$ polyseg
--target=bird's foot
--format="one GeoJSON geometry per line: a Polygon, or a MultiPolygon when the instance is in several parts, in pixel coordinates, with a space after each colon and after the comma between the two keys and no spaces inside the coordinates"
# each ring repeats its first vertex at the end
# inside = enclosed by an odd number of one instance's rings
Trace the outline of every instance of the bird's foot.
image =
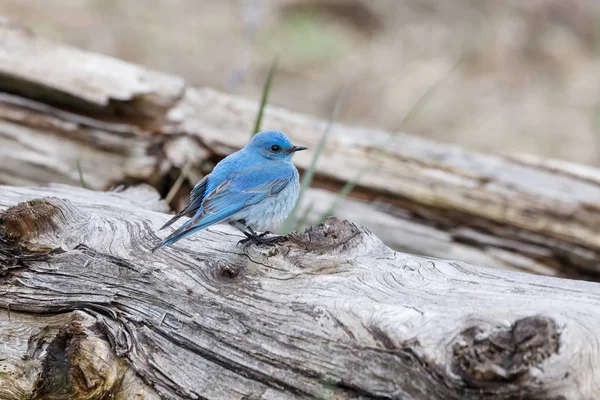
{"type": "Polygon", "coordinates": [[[253,231],[249,232],[243,232],[246,236],[246,238],[239,241],[238,244],[242,244],[245,247],[250,246],[248,245],[254,244],[273,245],[281,241],[285,238],[284,236],[274,235],[271,231],[267,231],[259,234],[253,231]],[[274,236],[267,236],[272,235],[274,236]]]}

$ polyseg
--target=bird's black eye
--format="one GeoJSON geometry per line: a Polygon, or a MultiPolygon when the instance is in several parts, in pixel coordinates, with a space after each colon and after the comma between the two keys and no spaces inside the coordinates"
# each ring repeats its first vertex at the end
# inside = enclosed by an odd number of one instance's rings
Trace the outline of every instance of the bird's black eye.
{"type": "Polygon", "coordinates": [[[279,152],[281,148],[280,147],[279,145],[273,145],[272,147],[271,145],[271,150],[274,152],[279,152]]]}

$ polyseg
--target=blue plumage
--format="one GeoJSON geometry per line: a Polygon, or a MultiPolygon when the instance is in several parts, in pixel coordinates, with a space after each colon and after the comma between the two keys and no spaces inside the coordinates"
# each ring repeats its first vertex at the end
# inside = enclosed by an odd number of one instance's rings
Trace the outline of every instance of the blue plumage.
{"type": "Polygon", "coordinates": [[[262,231],[279,225],[291,211],[298,197],[299,185],[298,171],[290,160],[296,151],[307,149],[304,147],[294,146],[284,134],[278,131],[266,131],[256,134],[244,148],[228,156],[216,165],[212,172],[199,182],[192,191],[188,205],[161,228],[165,228],[183,216],[195,212],[194,216],[161,242],[153,251],[163,246],[172,244],[181,239],[202,229],[218,223],[228,223],[243,232],[249,240],[266,241],[263,235],[256,234],[255,230],[262,231]]]}

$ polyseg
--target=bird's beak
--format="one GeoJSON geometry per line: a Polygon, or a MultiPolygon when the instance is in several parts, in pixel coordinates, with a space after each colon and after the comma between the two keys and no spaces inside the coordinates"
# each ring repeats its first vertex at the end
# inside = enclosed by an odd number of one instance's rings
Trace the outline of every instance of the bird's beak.
{"type": "Polygon", "coordinates": [[[306,150],[307,148],[308,147],[298,146],[292,146],[292,148],[288,151],[291,153],[293,153],[299,151],[306,150]]]}

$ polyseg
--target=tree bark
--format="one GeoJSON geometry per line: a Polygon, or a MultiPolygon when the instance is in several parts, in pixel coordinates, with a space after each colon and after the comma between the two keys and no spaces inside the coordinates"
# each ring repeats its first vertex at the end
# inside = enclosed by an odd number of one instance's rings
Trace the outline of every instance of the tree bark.
{"type": "Polygon", "coordinates": [[[163,235],[156,231],[167,219],[164,206],[147,186],[105,193],[65,186],[40,188],[0,187],[0,344],[0,399],[270,399],[295,398],[488,399],[594,399],[600,391],[600,360],[596,338],[600,327],[600,284],[475,267],[462,263],[393,252],[365,228],[332,218],[274,247],[251,246],[245,249],[236,244],[243,237],[228,226],[212,227],[155,254],[148,252],[163,235]]]}
{"type": "MultiPolygon", "coordinates": [[[[317,167],[314,185],[300,204],[302,209],[312,208],[310,223],[327,209],[344,182],[362,177],[350,200],[341,203],[332,213],[370,227],[385,243],[396,249],[432,256],[456,259],[492,267],[523,270],[542,274],[598,280],[600,276],[600,172],[596,169],[553,160],[540,160],[527,155],[511,156],[486,155],[405,135],[336,124],[317,167]]],[[[165,194],[186,165],[187,190],[210,168],[204,168],[247,143],[258,104],[206,88],[191,88],[180,78],[150,71],[140,66],[48,42],[24,30],[5,23],[0,28],[0,182],[25,185],[53,182],[80,184],[79,166],[86,186],[103,190],[122,183],[149,183],[165,194]]],[[[326,121],[269,106],[262,127],[283,130],[297,143],[315,149],[326,121]]],[[[312,155],[309,151],[294,157],[300,169],[308,168],[312,155]]],[[[187,196],[182,189],[179,198],[187,196]]]]}

